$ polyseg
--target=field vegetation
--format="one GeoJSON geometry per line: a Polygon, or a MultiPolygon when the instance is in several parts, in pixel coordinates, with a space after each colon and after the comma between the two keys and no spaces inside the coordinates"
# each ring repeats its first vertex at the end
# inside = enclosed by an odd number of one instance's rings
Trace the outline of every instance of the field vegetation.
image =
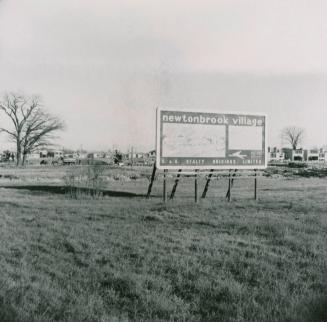
{"type": "MultiPolygon", "coordinates": [[[[284,176],[274,173],[259,180],[259,201],[253,201],[253,181],[249,179],[235,180],[231,204],[225,200],[227,179],[213,180],[206,199],[194,204],[192,195],[194,186],[192,178],[182,178],[174,200],[163,204],[161,197],[162,183],[158,177],[154,185],[153,196],[147,201],[144,196],[147,189],[149,173],[144,170],[116,169],[101,172],[101,194],[94,198],[85,194],[73,197],[67,190],[67,177],[77,170],[68,167],[38,168],[1,169],[0,248],[0,321],[217,321],[279,321],[327,321],[327,218],[326,209],[327,179],[314,177],[284,176]]],[[[170,177],[167,183],[170,189],[175,178],[170,177]]],[[[206,179],[200,178],[199,187],[203,187],[206,179]]]]}

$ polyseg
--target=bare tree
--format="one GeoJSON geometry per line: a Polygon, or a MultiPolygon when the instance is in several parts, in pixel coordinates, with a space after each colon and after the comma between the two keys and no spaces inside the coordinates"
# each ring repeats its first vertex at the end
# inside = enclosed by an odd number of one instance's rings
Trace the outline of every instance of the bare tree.
{"type": "Polygon", "coordinates": [[[305,131],[303,128],[295,126],[288,126],[283,129],[281,134],[282,140],[290,144],[293,150],[297,149],[299,145],[303,143],[303,142],[305,131]]]}
{"type": "Polygon", "coordinates": [[[8,134],[9,138],[16,144],[16,165],[25,164],[27,154],[28,154],[39,148],[44,147],[49,145],[54,137],[53,135],[56,131],[65,129],[62,121],[56,117],[52,116],[44,110],[37,96],[28,97],[21,94],[14,93],[4,94],[2,101],[0,101],[0,110],[2,110],[11,122],[12,126],[11,128],[0,128],[0,131],[8,134]]]}

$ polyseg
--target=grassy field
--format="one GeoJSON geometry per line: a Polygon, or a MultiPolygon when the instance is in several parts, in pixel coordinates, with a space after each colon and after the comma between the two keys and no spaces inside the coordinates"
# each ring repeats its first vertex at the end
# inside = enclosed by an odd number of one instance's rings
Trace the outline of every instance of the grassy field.
{"type": "MultiPolygon", "coordinates": [[[[252,321],[327,321],[327,179],[321,178],[262,178],[259,182],[259,202],[253,201],[253,182],[246,179],[234,182],[233,203],[227,203],[224,197],[227,187],[226,180],[213,180],[207,199],[197,204],[193,203],[193,180],[184,178],[177,190],[176,199],[165,204],[161,202],[161,182],[155,182],[152,199],[146,201],[143,195],[147,189],[148,180],[144,177],[123,180],[117,168],[107,181],[105,197],[97,199],[86,197],[71,200],[65,193],[62,177],[65,173],[65,168],[52,169],[39,168],[35,169],[1,169],[0,258],[0,321],[252,321]]],[[[199,188],[204,186],[204,179],[199,179],[199,188]]],[[[169,178],[169,189],[174,181],[169,178]]]]}

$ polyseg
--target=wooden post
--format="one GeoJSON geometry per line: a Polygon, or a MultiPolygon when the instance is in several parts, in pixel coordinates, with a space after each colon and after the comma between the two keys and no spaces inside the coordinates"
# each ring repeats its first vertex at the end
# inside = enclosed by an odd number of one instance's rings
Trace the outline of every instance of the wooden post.
{"type": "Polygon", "coordinates": [[[154,163],[153,169],[149,185],[147,193],[146,198],[149,199],[151,194],[153,184],[155,177],[157,167],[156,169],[156,163],[154,163]]]}
{"type": "Polygon", "coordinates": [[[206,184],[201,197],[203,199],[205,198],[209,187],[209,183],[210,184],[213,173],[213,171],[215,170],[211,169],[207,179],[206,184]]]}
{"type": "Polygon", "coordinates": [[[164,169],[163,185],[163,202],[165,203],[167,199],[167,195],[166,182],[166,177],[167,169],[164,169]]]}
{"type": "Polygon", "coordinates": [[[228,197],[228,202],[231,202],[231,197],[232,181],[231,174],[231,170],[229,170],[229,179],[228,190],[228,194],[227,199],[228,197]]]}
{"type": "Polygon", "coordinates": [[[258,200],[257,195],[257,171],[255,168],[254,172],[255,172],[254,187],[254,200],[258,200]]]}
{"type": "Polygon", "coordinates": [[[174,197],[179,181],[179,177],[180,179],[182,169],[179,169],[178,172],[177,176],[175,180],[175,182],[173,188],[171,192],[171,194],[169,199],[172,200],[174,197]]]}
{"type": "Polygon", "coordinates": [[[228,190],[226,194],[226,198],[229,199],[230,199],[231,190],[233,186],[235,175],[236,177],[237,169],[235,169],[233,174],[231,176],[231,171],[233,170],[229,170],[230,183],[229,186],[228,190]]]}
{"type": "Polygon", "coordinates": [[[198,170],[195,170],[195,203],[199,202],[198,201],[198,179],[197,181],[198,175],[198,170]]]}

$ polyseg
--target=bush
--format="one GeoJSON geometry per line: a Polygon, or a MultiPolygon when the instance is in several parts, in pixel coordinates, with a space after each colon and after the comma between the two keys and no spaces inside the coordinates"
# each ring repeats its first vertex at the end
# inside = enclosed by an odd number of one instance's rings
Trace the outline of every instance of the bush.
{"type": "Polygon", "coordinates": [[[75,199],[87,196],[90,196],[94,198],[98,198],[103,196],[103,192],[104,182],[103,174],[105,170],[105,167],[100,165],[90,165],[88,166],[75,167],[67,170],[66,176],[64,178],[65,183],[66,187],[66,192],[70,197],[75,199]]]}
{"type": "Polygon", "coordinates": [[[308,165],[304,162],[289,162],[288,165],[290,168],[306,168],[307,166],[308,165]]]}

